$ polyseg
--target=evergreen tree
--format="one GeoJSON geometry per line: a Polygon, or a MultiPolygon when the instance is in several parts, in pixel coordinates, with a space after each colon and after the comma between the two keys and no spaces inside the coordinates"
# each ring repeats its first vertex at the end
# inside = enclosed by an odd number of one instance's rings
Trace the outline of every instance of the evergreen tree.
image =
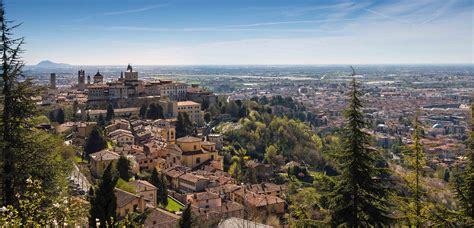
{"type": "Polygon", "coordinates": [[[65,114],[62,108],[61,107],[58,111],[57,116],[56,118],[58,123],[61,124],[63,124],[65,121],[65,114]]]}
{"type": "Polygon", "coordinates": [[[383,170],[376,167],[379,156],[376,151],[370,147],[370,140],[369,136],[364,130],[366,124],[361,110],[363,106],[360,99],[361,93],[358,88],[357,82],[353,78],[349,104],[345,112],[345,116],[347,121],[344,131],[344,148],[338,156],[338,163],[341,174],[337,183],[331,199],[332,221],[334,225],[340,225],[344,224],[350,227],[358,227],[381,226],[390,222],[391,218],[388,215],[388,201],[387,203],[388,191],[384,185],[384,179],[381,178],[383,170]]]}
{"type": "Polygon", "coordinates": [[[155,120],[156,119],[160,119],[164,118],[163,114],[163,110],[161,106],[154,103],[150,104],[150,105],[146,114],[147,119],[151,119],[155,120]]]}
{"type": "Polygon", "coordinates": [[[192,222],[192,217],[191,204],[188,203],[184,211],[180,220],[179,221],[179,227],[182,228],[191,228],[192,226],[193,220],[192,222]]]}
{"type": "Polygon", "coordinates": [[[105,120],[102,114],[100,114],[98,118],[98,126],[103,127],[105,127],[106,123],[105,124],[105,120]]]}
{"type": "MultiPolygon", "coordinates": [[[[424,157],[423,147],[420,142],[421,138],[421,132],[420,123],[418,119],[419,114],[417,110],[413,124],[414,128],[413,137],[413,143],[406,154],[408,155],[408,165],[415,171],[408,175],[408,185],[413,193],[412,203],[414,206],[415,213],[411,223],[416,227],[420,227],[424,222],[422,213],[423,203],[421,199],[422,197],[422,186],[421,181],[423,168],[426,163],[425,156],[424,157]]],[[[407,213],[412,215],[412,211],[407,213]]]]}
{"type": "Polygon", "coordinates": [[[147,111],[148,107],[147,104],[143,104],[140,109],[139,111],[139,115],[141,118],[145,118],[146,116],[147,111]]]}
{"type": "Polygon", "coordinates": [[[106,118],[105,119],[107,122],[112,120],[113,119],[115,115],[114,113],[114,109],[112,104],[108,104],[106,115],[106,118]]]}
{"type": "Polygon", "coordinates": [[[164,207],[166,207],[168,203],[168,193],[166,175],[163,173],[159,173],[155,167],[151,175],[151,183],[155,186],[157,187],[157,200],[156,204],[161,205],[164,207]]]}
{"type": "Polygon", "coordinates": [[[113,175],[112,170],[112,166],[110,163],[105,170],[99,181],[99,183],[91,204],[90,213],[90,221],[94,221],[96,218],[99,219],[100,227],[114,227],[114,221],[116,221],[116,197],[114,193],[114,189],[117,183],[118,178],[113,175]]]}
{"type": "Polygon", "coordinates": [[[74,100],[72,107],[72,120],[75,121],[77,120],[77,116],[76,115],[78,111],[79,105],[77,100],[74,100]]]}
{"type": "Polygon", "coordinates": [[[117,170],[120,178],[121,178],[126,181],[129,181],[130,177],[131,179],[130,170],[130,161],[123,155],[122,154],[117,162],[117,170]]]}
{"type": "Polygon", "coordinates": [[[211,114],[208,112],[207,111],[204,115],[204,121],[207,123],[211,122],[211,114]]]}
{"type": "Polygon", "coordinates": [[[1,135],[0,146],[2,165],[3,169],[1,173],[3,193],[2,197],[4,205],[12,205],[15,201],[15,180],[22,182],[24,180],[19,180],[15,175],[15,168],[16,152],[24,149],[27,145],[23,143],[25,134],[30,128],[28,121],[36,112],[36,107],[35,103],[31,98],[38,95],[39,91],[33,87],[31,79],[21,80],[24,63],[19,55],[23,52],[21,48],[24,43],[24,39],[12,37],[13,30],[19,25],[11,25],[11,21],[6,19],[3,1],[0,1],[0,29],[1,35],[0,40],[1,44],[0,53],[2,58],[1,69],[1,93],[2,97],[1,101],[2,107],[0,108],[1,114],[1,126],[0,133],[1,135]]]}
{"type": "Polygon", "coordinates": [[[97,152],[106,148],[107,148],[107,143],[106,141],[101,134],[98,128],[94,128],[89,135],[86,141],[86,144],[84,148],[84,155],[83,153],[84,158],[88,160],[90,154],[97,152]]]}
{"type": "Polygon", "coordinates": [[[158,199],[159,199],[161,206],[162,204],[164,208],[165,207],[168,205],[168,190],[167,186],[168,184],[165,173],[161,173],[160,178],[160,187],[158,190],[158,199]]]}
{"type": "Polygon", "coordinates": [[[192,135],[194,131],[194,128],[192,123],[189,118],[188,114],[184,112],[178,114],[176,126],[176,137],[178,138],[190,135],[192,135]]]}
{"type": "Polygon", "coordinates": [[[460,202],[462,208],[462,212],[466,217],[466,225],[474,225],[474,104],[471,103],[471,111],[470,130],[469,137],[466,143],[467,145],[466,156],[468,159],[468,161],[463,172],[459,174],[454,177],[455,181],[454,185],[455,187],[456,196],[460,202]]]}

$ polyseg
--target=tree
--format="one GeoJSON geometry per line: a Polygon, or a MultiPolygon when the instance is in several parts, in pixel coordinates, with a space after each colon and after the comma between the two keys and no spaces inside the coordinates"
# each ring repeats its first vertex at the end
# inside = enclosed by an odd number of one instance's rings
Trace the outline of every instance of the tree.
{"type": "Polygon", "coordinates": [[[56,118],[58,123],[61,124],[63,124],[65,121],[65,114],[62,108],[61,107],[58,111],[57,116],[56,118]]]}
{"type": "Polygon", "coordinates": [[[126,181],[129,181],[130,177],[131,179],[130,170],[130,161],[123,155],[121,155],[117,162],[117,170],[120,178],[121,178],[126,181]]]}
{"type": "Polygon", "coordinates": [[[100,114],[98,118],[98,125],[101,127],[105,127],[106,123],[105,124],[105,120],[102,114],[100,114]]]}
{"type": "Polygon", "coordinates": [[[462,208],[461,212],[467,217],[467,225],[474,225],[474,104],[471,103],[471,109],[470,130],[469,137],[466,143],[467,145],[466,156],[468,159],[468,161],[463,172],[459,174],[454,176],[454,185],[457,199],[458,199],[462,208]]]}
{"type": "Polygon", "coordinates": [[[105,119],[106,121],[110,121],[114,118],[115,114],[114,113],[114,109],[112,104],[108,104],[106,115],[105,119]]]}
{"type": "Polygon", "coordinates": [[[79,105],[78,101],[76,100],[74,100],[72,107],[72,117],[73,121],[76,121],[77,119],[76,115],[78,111],[79,105]]]}
{"type": "Polygon", "coordinates": [[[166,177],[164,173],[159,173],[155,167],[151,175],[151,183],[158,188],[157,191],[157,201],[156,203],[165,207],[167,206],[168,202],[167,198],[168,198],[167,182],[166,177]]]}
{"type": "Polygon", "coordinates": [[[145,118],[147,111],[148,107],[147,104],[143,104],[140,109],[139,111],[139,115],[141,118],[145,118]]]}
{"type": "MultiPolygon", "coordinates": [[[[113,165],[109,164],[100,178],[98,186],[94,196],[93,197],[91,202],[90,217],[91,217],[90,221],[94,221],[95,219],[99,219],[100,227],[113,227],[116,220],[116,197],[114,191],[118,178],[113,175],[112,170],[112,166],[113,165]]],[[[94,224],[91,225],[95,226],[94,224]]]]}
{"type": "Polygon", "coordinates": [[[344,130],[344,147],[338,156],[338,163],[341,174],[335,188],[332,196],[330,209],[332,209],[332,222],[335,226],[344,224],[350,227],[377,226],[382,226],[389,223],[391,219],[388,215],[388,201],[387,203],[388,191],[385,187],[385,179],[382,177],[386,170],[375,167],[380,158],[377,151],[371,148],[369,135],[363,130],[367,125],[365,121],[361,110],[363,106],[360,99],[361,95],[355,78],[353,78],[351,90],[349,94],[349,103],[345,113],[346,122],[344,130]]]}
{"type": "MultiPolygon", "coordinates": [[[[422,195],[422,186],[421,182],[423,167],[425,166],[426,162],[423,150],[423,147],[420,141],[421,139],[421,134],[420,123],[418,119],[419,114],[417,110],[415,117],[413,122],[414,130],[412,138],[413,138],[413,144],[409,148],[409,152],[406,153],[408,158],[408,165],[415,171],[408,174],[408,185],[414,195],[411,199],[415,211],[414,214],[414,218],[408,220],[414,220],[412,222],[415,227],[420,227],[424,222],[422,210],[423,206],[423,203],[421,199],[422,195]]],[[[409,214],[413,214],[413,210],[407,213],[409,214]]],[[[410,209],[409,205],[406,209],[410,209]]]]}
{"type": "Polygon", "coordinates": [[[208,112],[207,111],[204,115],[204,121],[207,123],[211,122],[211,114],[208,112]]]}
{"type": "Polygon", "coordinates": [[[179,221],[179,227],[182,228],[191,228],[192,226],[192,216],[191,205],[192,204],[188,203],[184,211],[180,220],[179,221]]]}
{"type": "Polygon", "coordinates": [[[164,118],[163,111],[163,110],[161,106],[154,103],[151,103],[149,107],[147,113],[146,111],[146,115],[147,119],[151,119],[155,120],[156,119],[160,119],[164,118]]]}
{"type": "Polygon", "coordinates": [[[277,169],[283,165],[284,165],[285,161],[283,156],[278,154],[278,153],[277,149],[275,145],[271,145],[267,147],[265,151],[265,161],[271,165],[273,167],[271,168],[277,169]]]}
{"type": "Polygon", "coordinates": [[[22,140],[30,128],[28,121],[30,117],[36,114],[36,106],[34,102],[31,98],[39,94],[38,89],[33,88],[31,79],[19,80],[22,76],[22,71],[24,64],[20,56],[22,52],[21,48],[24,43],[24,38],[16,38],[12,37],[12,31],[19,26],[17,25],[10,26],[11,22],[5,18],[5,10],[3,5],[3,1],[0,1],[0,6],[1,54],[2,61],[1,72],[2,100],[1,117],[1,136],[0,149],[3,162],[2,166],[3,170],[1,175],[2,179],[3,197],[2,197],[4,205],[10,205],[15,203],[15,180],[22,181],[15,177],[15,169],[16,151],[22,150],[25,145],[22,140]]]}
{"type": "Polygon", "coordinates": [[[87,138],[85,147],[84,148],[84,152],[83,157],[88,160],[90,154],[97,152],[106,148],[107,148],[107,143],[106,141],[101,134],[101,133],[97,127],[95,127],[91,132],[87,138]]]}
{"type": "Polygon", "coordinates": [[[177,138],[184,137],[190,135],[192,135],[194,131],[194,128],[192,123],[189,118],[188,114],[184,112],[180,112],[178,115],[176,125],[176,136],[177,138]]]}

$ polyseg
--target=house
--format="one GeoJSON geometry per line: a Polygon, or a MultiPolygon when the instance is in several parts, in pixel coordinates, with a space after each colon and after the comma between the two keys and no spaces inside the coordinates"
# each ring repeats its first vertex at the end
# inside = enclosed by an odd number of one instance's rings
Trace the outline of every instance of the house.
{"type": "Polygon", "coordinates": [[[202,142],[200,138],[188,136],[179,138],[175,142],[182,151],[182,164],[190,168],[194,168],[208,161],[217,160],[223,162],[223,160],[217,151],[215,147],[215,143],[210,142],[206,141],[207,142],[202,142]]]}
{"type": "Polygon", "coordinates": [[[135,187],[137,194],[144,197],[146,203],[147,203],[154,206],[156,204],[157,200],[157,187],[146,181],[142,180],[135,180],[130,182],[131,185],[135,186],[135,187]]]}
{"type": "Polygon", "coordinates": [[[187,202],[192,203],[190,204],[199,208],[222,207],[222,203],[221,199],[218,194],[210,192],[202,192],[198,193],[194,193],[186,195],[186,198],[187,202]]]}
{"type": "Polygon", "coordinates": [[[260,180],[265,179],[273,175],[273,171],[270,165],[269,164],[265,164],[255,161],[251,160],[246,162],[246,164],[248,168],[254,170],[257,178],[260,180]]]}
{"type": "Polygon", "coordinates": [[[194,206],[192,206],[192,212],[194,217],[199,224],[204,224],[208,227],[215,227],[221,220],[232,217],[243,218],[245,213],[244,207],[240,204],[230,201],[222,202],[221,206],[217,207],[201,208],[194,206]]]}
{"type": "Polygon", "coordinates": [[[123,218],[124,217],[128,214],[132,212],[134,212],[143,213],[145,209],[145,201],[143,196],[139,196],[135,194],[127,192],[123,190],[116,188],[115,187],[114,191],[116,198],[116,212],[119,218],[123,218]]]}
{"type": "Polygon", "coordinates": [[[285,211],[285,201],[279,197],[270,195],[260,194],[253,192],[246,188],[241,188],[231,193],[231,200],[240,204],[244,205],[245,209],[248,214],[257,216],[262,214],[263,216],[271,214],[283,214],[285,211]]]}
{"type": "Polygon", "coordinates": [[[197,175],[190,173],[186,173],[178,177],[179,186],[178,189],[179,191],[184,193],[191,192],[199,192],[204,191],[207,186],[209,183],[209,179],[199,175],[197,175]]]}
{"type": "Polygon", "coordinates": [[[203,123],[203,112],[201,109],[201,104],[191,101],[179,101],[177,104],[178,113],[187,113],[189,117],[190,121],[200,125],[203,123]]]}
{"type": "Polygon", "coordinates": [[[114,143],[115,144],[119,146],[126,144],[129,145],[133,145],[134,143],[134,139],[135,139],[132,133],[128,130],[119,129],[109,133],[108,136],[114,143]]]}
{"type": "Polygon", "coordinates": [[[173,189],[178,189],[179,187],[179,177],[185,173],[184,171],[176,168],[171,168],[167,170],[166,169],[165,173],[167,177],[168,182],[173,189]]]}
{"type": "Polygon", "coordinates": [[[103,150],[98,152],[90,154],[91,174],[95,176],[96,177],[100,177],[105,169],[111,163],[114,167],[120,157],[120,155],[112,151],[107,150],[103,150]]]}
{"type": "Polygon", "coordinates": [[[108,132],[109,133],[119,129],[128,130],[130,130],[130,126],[128,121],[124,119],[113,119],[111,124],[105,127],[106,132],[108,132]]]}
{"type": "Polygon", "coordinates": [[[144,222],[144,227],[165,228],[174,228],[178,227],[180,216],[177,215],[164,210],[159,208],[153,208],[149,214],[147,216],[144,222]]]}
{"type": "Polygon", "coordinates": [[[224,141],[224,138],[222,134],[210,134],[206,137],[209,139],[207,140],[216,144],[216,149],[220,150],[221,149],[222,149],[224,141]]]}
{"type": "Polygon", "coordinates": [[[255,222],[255,221],[246,220],[241,218],[230,217],[220,222],[217,227],[220,228],[243,228],[248,226],[254,228],[272,228],[273,226],[263,224],[255,222]]]}

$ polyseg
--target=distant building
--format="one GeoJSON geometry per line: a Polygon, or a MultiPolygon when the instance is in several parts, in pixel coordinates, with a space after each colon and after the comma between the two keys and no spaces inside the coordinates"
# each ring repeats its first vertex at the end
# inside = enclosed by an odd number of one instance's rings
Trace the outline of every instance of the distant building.
{"type": "Polygon", "coordinates": [[[199,125],[203,123],[203,112],[201,109],[201,104],[191,101],[181,101],[177,103],[178,113],[187,113],[191,121],[199,125]]]}
{"type": "Polygon", "coordinates": [[[50,76],[50,89],[56,89],[56,75],[55,73],[51,73],[50,76]]]}
{"type": "MultiPolygon", "coordinates": [[[[80,91],[84,91],[86,89],[85,78],[85,71],[81,69],[81,70],[78,71],[78,90],[80,91]]],[[[90,81],[90,76],[89,79],[90,81]]]]}

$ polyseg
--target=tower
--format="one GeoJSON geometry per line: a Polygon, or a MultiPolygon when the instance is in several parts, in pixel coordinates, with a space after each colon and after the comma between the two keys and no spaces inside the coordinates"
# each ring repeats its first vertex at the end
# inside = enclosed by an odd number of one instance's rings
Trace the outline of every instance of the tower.
{"type": "Polygon", "coordinates": [[[56,89],[56,75],[55,73],[51,73],[50,76],[50,89],[56,89]]]}
{"type": "Polygon", "coordinates": [[[78,71],[78,90],[82,91],[85,90],[85,71],[81,69],[81,70],[78,71]]]}
{"type": "Polygon", "coordinates": [[[99,69],[96,74],[95,74],[93,78],[94,84],[103,83],[104,76],[101,74],[100,75],[99,69]]]}
{"type": "Polygon", "coordinates": [[[87,84],[90,84],[91,80],[91,78],[89,74],[87,77],[87,84]]]}

